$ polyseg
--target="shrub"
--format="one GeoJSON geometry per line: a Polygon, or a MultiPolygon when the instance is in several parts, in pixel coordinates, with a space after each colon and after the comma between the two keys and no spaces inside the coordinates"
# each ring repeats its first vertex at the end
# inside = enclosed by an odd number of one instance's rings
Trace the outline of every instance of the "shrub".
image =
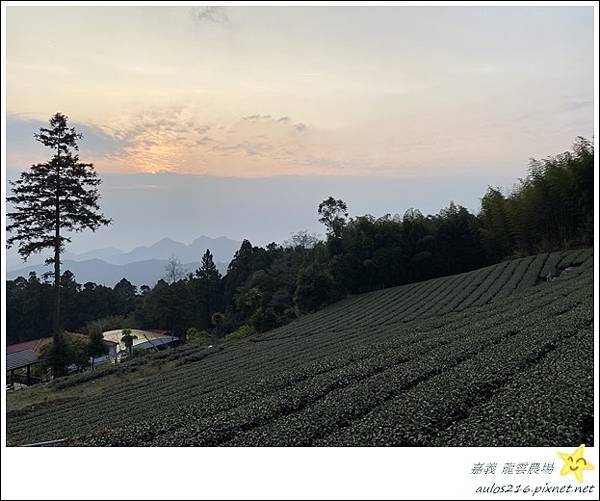
{"type": "Polygon", "coordinates": [[[86,340],[74,335],[64,332],[60,338],[60,342],[56,343],[52,342],[44,346],[41,350],[41,364],[43,368],[51,368],[55,377],[60,376],[66,373],[69,366],[75,365],[79,371],[89,366],[88,348],[88,344],[86,340]]]}
{"type": "Polygon", "coordinates": [[[312,264],[301,270],[298,276],[298,283],[294,299],[296,305],[299,311],[303,313],[309,313],[317,310],[331,303],[336,299],[334,279],[329,272],[324,266],[317,264],[312,264]]]}
{"type": "Polygon", "coordinates": [[[225,339],[229,340],[242,339],[257,333],[257,331],[252,326],[244,324],[245,325],[240,326],[237,330],[227,335],[225,339]]]}
{"type": "MultiPolygon", "coordinates": [[[[544,446],[554,443],[593,444],[593,323],[593,261],[591,248],[587,260],[549,287],[520,287],[530,268],[536,277],[546,256],[511,265],[497,265],[474,272],[350,297],[331,307],[264,334],[210,348],[192,343],[124,363],[60,379],[50,384],[56,398],[7,414],[7,438],[13,445],[66,437],[67,445],[162,446],[365,446],[369,445],[406,446],[544,446]],[[485,304],[462,307],[472,294],[494,296],[485,304]],[[511,268],[520,272],[505,295],[498,296],[511,268]],[[87,386],[104,375],[111,375],[100,393],[87,386]],[[159,361],[165,370],[149,370],[140,377],[130,376],[159,361]],[[80,390],[62,396],[58,390],[85,381],[80,390]],[[573,374],[577,374],[578,391],[570,391],[573,374]]],[[[232,335],[241,337],[253,331],[246,323],[232,335]]]]}
{"type": "Polygon", "coordinates": [[[211,344],[213,340],[211,335],[208,331],[204,330],[200,330],[192,327],[192,328],[187,329],[186,334],[186,341],[189,342],[201,344],[211,344]]]}
{"type": "Polygon", "coordinates": [[[135,319],[131,316],[113,315],[88,322],[83,329],[86,333],[90,334],[97,331],[104,332],[126,328],[133,329],[138,327],[135,319]]]}

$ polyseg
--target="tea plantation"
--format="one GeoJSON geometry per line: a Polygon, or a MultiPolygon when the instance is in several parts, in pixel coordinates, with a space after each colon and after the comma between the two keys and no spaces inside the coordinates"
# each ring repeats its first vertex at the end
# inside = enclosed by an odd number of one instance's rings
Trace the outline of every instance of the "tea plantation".
{"type": "Polygon", "coordinates": [[[55,381],[47,386],[43,400],[7,412],[7,439],[10,446],[64,438],[66,445],[93,446],[544,446],[593,444],[593,255],[592,248],[525,257],[475,271],[355,296],[273,331],[210,348],[191,344],[138,360],[55,381]],[[551,283],[544,280],[549,270],[562,271],[551,283]]]}

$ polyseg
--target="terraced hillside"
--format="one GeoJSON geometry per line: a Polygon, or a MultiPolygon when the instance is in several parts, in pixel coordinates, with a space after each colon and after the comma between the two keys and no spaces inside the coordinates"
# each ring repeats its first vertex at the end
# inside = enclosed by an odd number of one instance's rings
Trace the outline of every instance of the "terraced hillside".
{"type": "Polygon", "coordinates": [[[593,258],[591,249],[545,254],[509,261],[471,272],[359,295],[264,334],[212,348],[189,345],[154,355],[144,362],[134,361],[50,383],[47,387],[15,393],[8,402],[7,435],[10,445],[65,438],[68,445],[162,446],[329,445],[449,446],[532,446],[593,444],[593,258]],[[542,279],[552,269],[564,270],[552,283],[542,279]]]}

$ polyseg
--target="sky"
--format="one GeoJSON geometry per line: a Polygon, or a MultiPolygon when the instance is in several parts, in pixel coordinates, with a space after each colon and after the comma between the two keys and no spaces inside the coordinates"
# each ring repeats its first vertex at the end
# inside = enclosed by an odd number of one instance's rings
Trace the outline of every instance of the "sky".
{"type": "Polygon", "coordinates": [[[434,213],[453,200],[474,210],[487,185],[509,187],[526,173],[529,157],[540,158],[567,150],[578,135],[593,137],[593,7],[28,7],[7,7],[6,64],[7,127],[6,147],[9,178],[48,155],[31,137],[55,111],[63,111],[84,135],[80,151],[83,160],[92,162],[105,182],[102,188],[106,212],[116,220],[111,229],[75,237],[74,252],[111,244],[126,249],[168,236],[189,242],[200,235],[249,238],[259,244],[282,240],[299,229],[320,230],[315,213],[318,202],[327,196],[346,197],[353,215],[399,213],[413,206],[434,213]],[[133,214],[152,215],[152,220],[143,226],[133,214]]]}

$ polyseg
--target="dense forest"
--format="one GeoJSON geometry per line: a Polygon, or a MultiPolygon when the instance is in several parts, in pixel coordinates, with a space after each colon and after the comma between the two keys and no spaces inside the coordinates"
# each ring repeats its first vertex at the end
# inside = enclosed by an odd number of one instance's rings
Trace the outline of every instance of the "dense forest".
{"type": "MultiPolygon", "coordinates": [[[[184,340],[238,336],[269,330],[349,295],[436,277],[468,271],[509,258],[547,251],[593,245],[593,147],[590,141],[579,137],[570,151],[543,160],[532,160],[528,173],[509,194],[491,186],[482,197],[480,210],[476,215],[453,203],[436,214],[426,216],[416,209],[410,209],[401,216],[388,214],[378,218],[368,215],[349,218],[346,202],[330,197],[318,206],[318,218],[326,227],[326,239],[321,240],[305,232],[296,233],[288,242],[258,247],[245,240],[229,265],[226,275],[221,277],[208,250],[203,254],[201,267],[193,274],[181,278],[174,269],[153,287],[137,288],[124,279],[112,288],[92,283],[79,284],[68,270],[61,277],[61,314],[65,330],[90,332],[96,327],[104,329],[134,327],[170,330],[184,340]]],[[[7,282],[7,339],[10,344],[52,335],[52,283],[32,274],[7,282]]]]}

